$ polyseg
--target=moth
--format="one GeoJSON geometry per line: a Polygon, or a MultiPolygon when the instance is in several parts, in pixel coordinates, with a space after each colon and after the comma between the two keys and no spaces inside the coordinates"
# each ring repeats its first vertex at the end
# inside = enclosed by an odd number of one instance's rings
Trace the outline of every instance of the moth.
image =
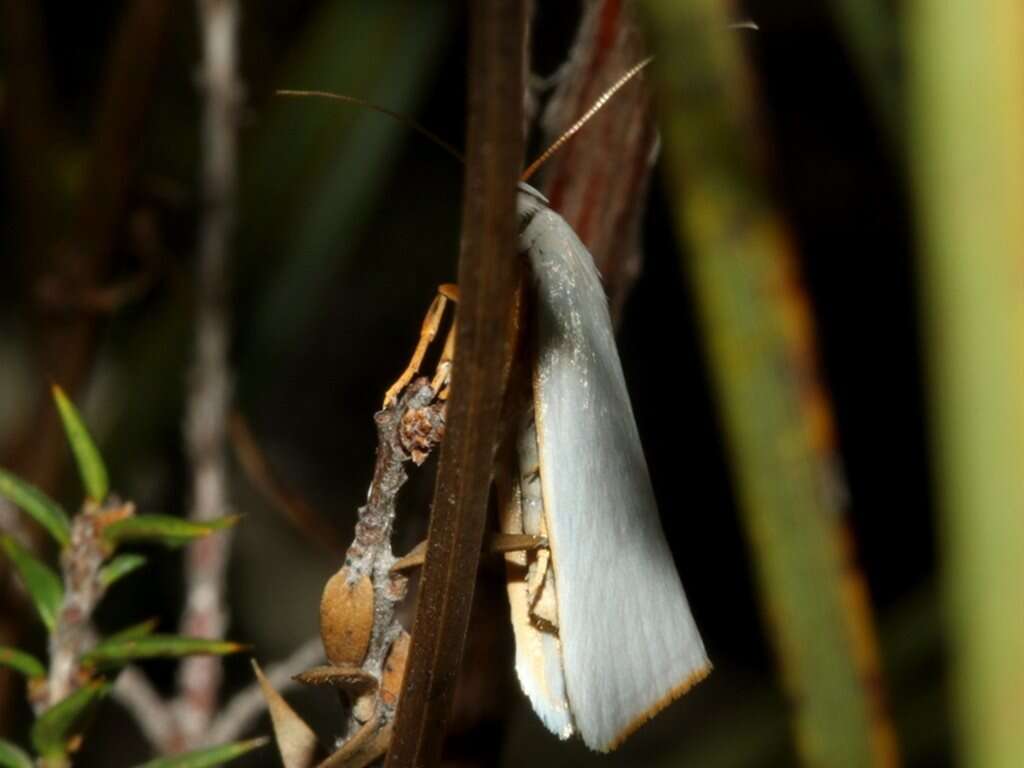
{"type": "Polygon", "coordinates": [[[590,749],[612,751],[634,730],[708,674],[711,668],[659,520],[657,507],[614,338],[605,291],[591,255],[567,223],[537,190],[523,184],[518,192],[519,249],[527,261],[529,274],[521,367],[509,382],[514,433],[502,450],[497,475],[502,532],[544,537],[548,547],[506,554],[507,586],[516,644],[516,671],[523,689],[546,728],[564,739],[577,732],[590,749]]]}
{"type": "MultiPolygon", "coordinates": [[[[606,296],[592,256],[569,225],[525,179],[648,63],[648,59],[629,70],[561,137],[524,172],[517,196],[518,248],[528,267],[527,289],[520,298],[519,352],[509,380],[506,432],[495,469],[502,532],[507,543],[533,541],[533,545],[506,546],[507,587],[516,646],[516,669],[520,684],[544,725],[563,740],[577,733],[591,750],[611,751],[633,731],[707,675],[711,667],[665,538],[615,342],[606,296]]],[[[385,396],[386,407],[412,380],[440,326],[447,303],[458,298],[456,286],[442,286],[428,313],[410,363],[385,396]]],[[[458,158],[458,152],[410,119],[354,97],[322,92],[278,91],[281,95],[319,96],[362,105],[396,119],[422,133],[458,158]]],[[[432,385],[440,397],[445,397],[455,338],[450,329],[432,385]]],[[[393,571],[423,563],[424,543],[394,565],[393,571]]]]}
{"type": "MultiPolygon", "coordinates": [[[[521,685],[545,727],[563,739],[577,733],[592,750],[611,751],[648,719],[708,674],[710,665],[663,532],[614,337],[607,298],[591,254],[565,220],[550,208],[544,195],[524,182],[517,192],[518,248],[528,265],[528,288],[520,299],[520,351],[510,376],[505,435],[495,471],[502,533],[512,540],[533,537],[546,545],[506,553],[507,587],[516,645],[516,670],[521,685]]],[[[385,398],[385,404],[410,381],[437,329],[447,300],[458,297],[454,286],[444,286],[429,312],[413,361],[385,398]]],[[[524,173],[525,178],[648,62],[643,62],[622,76],[579,121],[524,173]]],[[[433,385],[444,394],[453,336],[450,331],[433,385]]]]}

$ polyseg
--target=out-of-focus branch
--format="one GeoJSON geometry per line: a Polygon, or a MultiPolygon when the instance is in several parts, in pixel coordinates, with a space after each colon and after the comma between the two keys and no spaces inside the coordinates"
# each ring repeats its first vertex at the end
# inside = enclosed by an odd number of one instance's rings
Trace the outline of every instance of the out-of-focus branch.
{"type": "MultiPolygon", "coordinates": [[[[232,698],[221,710],[211,725],[206,740],[212,744],[224,743],[241,737],[254,720],[266,710],[266,703],[258,683],[254,683],[235,694],[232,698]]],[[[268,667],[265,671],[266,676],[271,685],[280,692],[299,683],[293,678],[299,673],[317,664],[325,656],[321,640],[318,636],[310,639],[293,651],[291,655],[268,667]]]]}
{"type": "MultiPolygon", "coordinates": [[[[641,225],[645,209],[645,201],[656,152],[657,137],[648,83],[643,75],[616,95],[614,104],[596,114],[578,138],[570,142],[544,166],[540,188],[591,251],[608,293],[613,317],[617,318],[642,265],[641,225]]],[[[550,145],[585,112],[618,78],[648,54],[634,16],[635,4],[632,0],[586,0],[580,27],[568,60],[557,75],[557,87],[545,110],[542,122],[545,146],[550,145]]]]}
{"type": "Polygon", "coordinates": [[[717,0],[648,0],[649,30],[656,57],[653,65],[659,90],[665,148],[677,230],[692,246],[688,262],[720,401],[745,524],[759,578],[766,621],[772,631],[785,685],[794,705],[798,747],[808,764],[890,766],[899,763],[894,730],[885,705],[873,619],[864,579],[855,562],[852,536],[844,519],[845,505],[831,405],[819,366],[813,316],[795,256],[793,238],[767,191],[748,72],[723,4],[717,0]]]}
{"type": "Polygon", "coordinates": [[[173,713],[168,705],[153,686],[144,672],[134,665],[129,665],[119,674],[113,692],[113,696],[133,718],[152,747],[158,751],[163,751],[164,746],[172,742],[176,731],[173,713]]]}
{"type": "Polygon", "coordinates": [[[521,270],[516,254],[515,192],[523,154],[524,59],[526,12],[524,0],[495,0],[470,4],[469,107],[462,245],[459,268],[460,298],[456,349],[445,438],[441,453],[428,537],[428,546],[413,629],[412,645],[399,702],[393,742],[385,763],[388,768],[403,766],[435,766],[439,763],[456,680],[461,663],[482,542],[506,376],[512,352],[514,296],[521,270]]]}
{"type": "MultiPolygon", "coordinates": [[[[233,0],[197,0],[203,48],[201,85],[205,98],[201,136],[203,157],[202,190],[204,207],[198,257],[195,348],[185,426],[187,448],[193,475],[191,519],[204,521],[225,515],[229,508],[226,446],[231,387],[228,356],[230,330],[228,296],[229,260],[235,226],[236,188],[237,116],[242,87],[237,75],[237,44],[240,5],[233,0]]],[[[192,543],[186,554],[186,603],[181,623],[182,635],[222,638],[228,624],[224,593],[231,538],[228,531],[192,543]]],[[[186,750],[206,743],[206,732],[216,710],[222,677],[222,662],[216,658],[186,658],[179,671],[179,694],[175,707],[182,742],[175,747],[186,750]]]]}

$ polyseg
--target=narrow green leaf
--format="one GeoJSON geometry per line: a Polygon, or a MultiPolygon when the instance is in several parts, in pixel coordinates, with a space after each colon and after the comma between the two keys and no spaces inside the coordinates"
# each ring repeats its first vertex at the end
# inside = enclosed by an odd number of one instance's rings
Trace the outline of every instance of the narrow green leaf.
{"type": "Polygon", "coordinates": [[[11,668],[30,678],[42,677],[46,675],[46,670],[43,664],[32,655],[18,649],[4,646],[0,646],[0,666],[11,668]]]}
{"type": "Polygon", "coordinates": [[[57,574],[48,566],[36,558],[10,536],[0,536],[0,546],[15,567],[41,618],[48,629],[53,630],[63,597],[63,587],[57,574]]]}
{"type": "Polygon", "coordinates": [[[139,659],[154,658],[170,658],[197,655],[226,655],[242,651],[247,647],[233,642],[192,637],[156,634],[126,639],[108,639],[97,645],[82,658],[83,662],[97,667],[106,666],[115,666],[139,659]]]}
{"type": "Polygon", "coordinates": [[[0,739],[0,768],[34,768],[34,764],[31,758],[26,752],[16,745],[3,739],[0,739]]]}
{"type": "Polygon", "coordinates": [[[133,641],[151,635],[155,629],[158,623],[158,619],[154,618],[150,619],[128,627],[110,635],[102,640],[100,644],[121,643],[133,641]]]}
{"type": "Polygon", "coordinates": [[[33,485],[0,467],[0,494],[19,507],[45,528],[62,547],[69,543],[69,531],[70,527],[68,517],[62,507],[33,485]]]}
{"type": "Polygon", "coordinates": [[[126,518],[110,525],[105,528],[103,534],[107,542],[114,547],[126,541],[152,541],[173,547],[180,546],[235,524],[240,516],[228,516],[207,522],[199,523],[173,516],[154,515],[138,515],[126,518]]]}
{"type": "Polygon", "coordinates": [[[126,553],[113,558],[99,570],[99,579],[104,588],[107,588],[128,574],[143,566],[146,562],[146,558],[140,555],[132,553],[126,553]]]}
{"type": "Polygon", "coordinates": [[[104,681],[94,681],[87,684],[41,714],[32,727],[30,735],[33,746],[41,756],[48,757],[65,754],[69,739],[75,735],[75,730],[81,723],[93,705],[109,691],[112,686],[104,681]]]}
{"type": "Polygon", "coordinates": [[[234,742],[214,747],[172,756],[157,758],[136,768],[211,768],[225,764],[249,752],[264,746],[270,741],[267,737],[260,737],[249,740],[234,742]]]}
{"type": "Polygon", "coordinates": [[[53,385],[53,395],[87,495],[91,499],[96,502],[101,502],[106,498],[109,487],[108,474],[101,456],[79,413],[60,387],[53,385]]]}

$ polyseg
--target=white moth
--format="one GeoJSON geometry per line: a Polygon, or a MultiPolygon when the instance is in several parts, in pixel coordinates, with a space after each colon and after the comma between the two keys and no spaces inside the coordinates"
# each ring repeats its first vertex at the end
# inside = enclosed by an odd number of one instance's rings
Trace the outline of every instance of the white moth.
{"type": "Polygon", "coordinates": [[[611,751],[643,723],[709,673],[710,666],[659,521],[657,508],[613,335],[606,296],[591,255],[564,219],[548,207],[545,197],[523,183],[518,194],[519,250],[528,258],[532,289],[529,293],[530,381],[521,393],[513,454],[519,468],[507,478],[500,520],[504,532],[545,536],[548,548],[508,554],[508,588],[516,645],[516,669],[521,685],[545,726],[563,739],[577,732],[590,749],[611,751]]]}

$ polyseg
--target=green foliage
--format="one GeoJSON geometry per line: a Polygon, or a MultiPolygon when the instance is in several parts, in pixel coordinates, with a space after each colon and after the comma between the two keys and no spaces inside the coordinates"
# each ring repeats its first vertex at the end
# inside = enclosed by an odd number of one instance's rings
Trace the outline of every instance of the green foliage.
{"type": "Polygon", "coordinates": [[[126,541],[147,541],[159,543],[171,547],[181,546],[217,531],[233,526],[239,519],[238,515],[224,517],[204,523],[199,523],[168,515],[136,515],[111,524],[104,529],[103,535],[108,544],[113,548],[126,541]]]}
{"type": "Polygon", "coordinates": [[[147,635],[133,637],[111,637],[97,645],[82,658],[83,663],[98,667],[106,667],[119,666],[138,659],[155,658],[176,658],[195,655],[228,655],[244,650],[245,646],[232,642],[171,635],[147,635]]]}
{"type": "Polygon", "coordinates": [[[45,528],[62,547],[67,546],[69,539],[69,523],[67,514],[62,507],[33,485],[0,468],[0,494],[16,505],[45,528]]]}
{"type": "Polygon", "coordinates": [[[227,763],[258,748],[265,746],[270,740],[264,737],[235,742],[210,748],[202,749],[183,754],[159,758],[145,763],[137,768],[213,768],[227,763]]]}
{"type": "Polygon", "coordinates": [[[83,686],[66,698],[41,714],[32,726],[31,733],[31,741],[36,751],[44,758],[66,754],[69,741],[75,735],[94,705],[110,690],[111,686],[103,681],[93,681],[83,686]]]}
{"type": "Polygon", "coordinates": [[[3,739],[0,739],[0,768],[34,768],[34,763],[28,754],[14,744],[3,739]]]}
{"type": "Polygon", "coordinates": [[[104,588],[108,588],[122,578],[146,564],[146,558],[140,555],[132,553],[126,553],[114,557],[100,569],[99,580],[104,588]]]}
{"type": "Polygon", "coordinates": [[[109,636],[102,641],[104,643],[117,643],[135,640],[150,635],[155,629],[158,623],[157,618],[152,618],[145,621],[132,625],[109,636]]]}
{"type": "Polygon", "coordinates": [[[45,677],[46,673],[44,665],[32,655],[14,648],[4,646],[0,646],[0,666],[14,669],[29,678],[45,677]]]}
{"type": "Polygon", "coordinates": [[[53,385],[53,395],[88,498],[95,502],[100,503],[106,498],[109,488],[108,474],[102,458],[78,411],[58,385],[53,385]]]}
{"type": "Polygon", "coordinates": [[[48,566],[36,558],[10,536],[0,536],[0,546],[16,570],[35,607],[47,628],[52,631],[55,625],[63,597],[63,588],[57,574],[48,566]]]}

